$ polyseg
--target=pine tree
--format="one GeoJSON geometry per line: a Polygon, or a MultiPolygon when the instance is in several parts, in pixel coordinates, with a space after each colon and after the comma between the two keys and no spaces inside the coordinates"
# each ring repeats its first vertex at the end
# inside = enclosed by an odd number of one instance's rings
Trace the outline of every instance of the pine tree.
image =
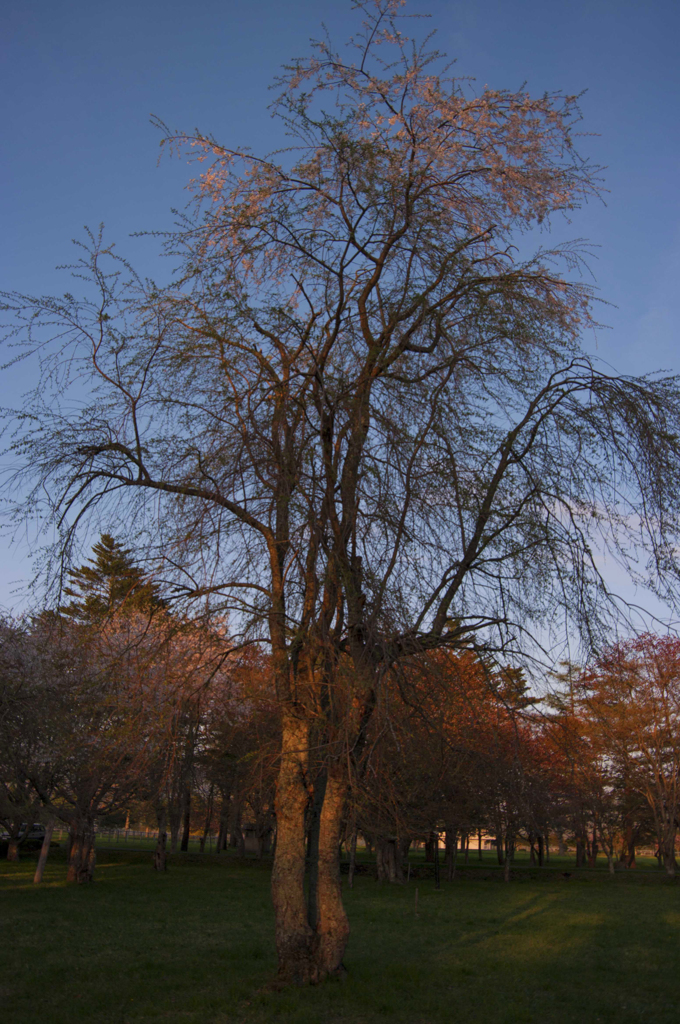
{"type": "Polygon", "coordinates": [[[99,540],[92,548],[94,557],[87,560],[90,564],[69,571],[71,585],[65,588],[65,595],[73,600],[59,610],[64,614],[78,620],[91,622],[104,618],[115,610],[138,611],[149,613],[164,607],[166,603],[159,595],[157,585],[146,577],[141,568],[134,562],[132,549],[124,547],[109,534],[102,533],[99,540]]]}

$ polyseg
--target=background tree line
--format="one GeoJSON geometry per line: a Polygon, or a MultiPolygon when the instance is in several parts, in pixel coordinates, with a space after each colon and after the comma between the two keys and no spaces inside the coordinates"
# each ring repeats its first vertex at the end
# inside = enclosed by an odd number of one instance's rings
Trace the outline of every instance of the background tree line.
{"type": "MultiPolygon", "coordinates": [[[[224,629],[179,619],[170,612],[157,584],[143,572],[126,547],[103,534],[88,564],[71,571],[62,608],[21,623],[5,621],[0,642],[1,687],[0,708],[0,820],[7,834],[7,857],[16,859],[28,822],[57,820],[69,829],[68,878],[79,882],[94,878],[95,828],[131,820],[158,830],[154,867],[165,871],[168,851],[186,850],[190,834],[198,835],[202,851],[208,836],[216,836],[216,852],[232,847],[243,857],[247,827],[260,857],[276,843],[275,789],[280,755],[281,708],[276,699],[269,657],[262,651],[233,652],[224,629]]],[[[409,848],[421,841],[437,877],[454,878],[459,862],[468,862],[470,837],[480,849],[484,839],[509,874],[517,842],[529,846],[531,863],[545,864],[553,853],[575,846],[577,866],[594,865],[602,852],[611,870],[634,867],[637,847],[653,845],[666,872],[675,874],[680,744],[680,641],[648,635],[610,648],[586,670],[567,665],[544,700],[531,697],[522,671],[492,663],[472,649],[415,656],[387,679],[367,733],[363,756],[355,762],[339,835],[349,858],[350,885],[356,866],[357,837],[374,855],[378,879],[403,882],[409,848]],[[440,869],[440,836],[444,841],[444,862],[440,869]]],[[[308,852],[316,839],[313,801],[305,814],[308,852]]]]}

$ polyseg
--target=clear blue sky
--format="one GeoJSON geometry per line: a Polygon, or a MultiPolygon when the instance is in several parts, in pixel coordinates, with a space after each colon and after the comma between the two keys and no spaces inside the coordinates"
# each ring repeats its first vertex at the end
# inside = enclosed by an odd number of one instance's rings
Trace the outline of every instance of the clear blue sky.
{"type": "MultiPolygon", "coordinates": [[[[282,138],[266,108],[272,97],[267,89],[280,63],[307,50],[308,41],[325,21],[335,39],[344,40],[354,23],[348,0],[250,0],[198,0],[192,4],[169,0],[34,0],[4,7],[0,82],[3,128],[0,288],[36,292],[66,291],[68,284],[54,266],[70,260],[70,241],[86,225],[105,223],[107,236],[143,270],[164,277],[154,257],[155,243],[129,238],[133,231],[164,228],[171,222],[170,208],[183,205],[188,168],[178,161],[157,162],[159,136],[148,122],[153,112],[174,127],[199,127],[227,143],[269,152],[282,138]]],[[[583,139],[583,152],[608,168],[606,205],[590,204],[559,237],[587,237],[599,247],[593,266],[602,297],[615,304],[600,314],[611,329],[597,337],[598,352],[622,372],[680,369],[680,127],[680,4],[675,0],[573,0],[568,5],[560,0],[412,0],[406,11],[433,15],[416,30],[438,29],[437,44],[457,60],[457,73],[496,88],[526,86],[534,93],[557,89],[583,95],[584,130],[597,136],[583,139]]],[[[0,606],[17,605],[16,584],[31,572],[21,545],[0,561],[0,606]]],[[[0,385],[0,403],[15,404],[31,370],[26,366],[5,373],[0,385]]]]}

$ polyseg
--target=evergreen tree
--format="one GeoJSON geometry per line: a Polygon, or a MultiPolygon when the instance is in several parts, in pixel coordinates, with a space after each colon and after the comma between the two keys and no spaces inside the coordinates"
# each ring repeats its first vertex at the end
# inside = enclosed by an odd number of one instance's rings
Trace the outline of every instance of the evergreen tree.
{"type": "Polygon", "coordinates": [[[159,595],[157,585],[146,577],[141,568],[134,562],[132,549],[123,547],[112,535],[103,533],[92,549],[94,557],[87,560],[91,563],[69,571],[70,585],[64,589],[71,602],[60,609],[63,614],[82,621],[94,621],[104,618],[115,610],[140,611],[147,613],[165,607],[166,602],[159,595]]]}

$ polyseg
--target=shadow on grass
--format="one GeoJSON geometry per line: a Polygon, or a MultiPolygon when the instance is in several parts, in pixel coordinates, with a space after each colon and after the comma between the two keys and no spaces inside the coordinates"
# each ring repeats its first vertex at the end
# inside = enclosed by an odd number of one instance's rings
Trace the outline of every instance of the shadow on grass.
{"type": "Polygon", "coordinates": [[[15,1024],[34,1024],[38,1004],[41,1019],[57,1024],[96,1020],[105,1024],[177,1023],[209,1020],[213,1023],[358,1024],[393,1021],[403,1024],[436,1024],[461,1017],[470,1021],[519,1022],[609,1021],[624,1024],[650,1019],[660,1024],[677,1020],[680,994],[677,966],[680,931],[680,887],[655,876],[529,881],[506,886],[461,879],[435,892],[430,882],[419,883],[419,917],[414,914],[415,885],[391,888],[362,875],[345,895],[353,932],[347,954],[348,980],[303,990],[272,991],[275,957],[267,865],[197,857],[175,862],[166,876],[154,875],[148,855],[105,853],[100,856],[95,884],[77,887],[64,884],[65,864],[57,858],[48,865],[45,886],[32,886],[33,862],[4,866],[0,874],[5,923],[0,988],[4,1015],[15,1024]]]}

